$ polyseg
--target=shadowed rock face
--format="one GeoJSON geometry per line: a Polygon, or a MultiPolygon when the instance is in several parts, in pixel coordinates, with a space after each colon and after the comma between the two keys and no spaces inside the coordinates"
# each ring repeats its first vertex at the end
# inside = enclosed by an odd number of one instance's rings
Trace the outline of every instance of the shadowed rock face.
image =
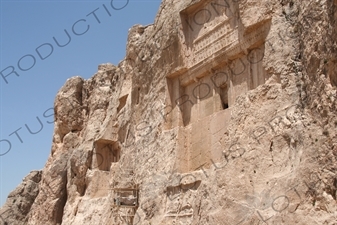
{"type": "Polygon", "coordinates": [[[211,225],[226,224],[324,224],[331,225],[336,223],[337,161],[336,74],[336,1],[246,0],[203,0],[189,1],[163,0],[153,25],[144,26],[136,25],[129,30],[126,57],[118,66],[107,64],[99,65],[97,74],[87,80],[77,77],[69,78],[56,96],[54,133],[51,154],[42,172],[31,172],[19,187],[11,193],[1,211],[0,224],[54,225],[59,224],[159,224],[207,224],[211,225]]]}
{"type": "Polygon", "coordinates": [[[41,180],[42,171],[32,171],[25,177],[20,185],[8,195],[7,201],[4,205],[0,210],[0,224],[25,224],[27,221],[27,216],[33,204],[35,199],[39,193],[39,184],[41,180]]]}

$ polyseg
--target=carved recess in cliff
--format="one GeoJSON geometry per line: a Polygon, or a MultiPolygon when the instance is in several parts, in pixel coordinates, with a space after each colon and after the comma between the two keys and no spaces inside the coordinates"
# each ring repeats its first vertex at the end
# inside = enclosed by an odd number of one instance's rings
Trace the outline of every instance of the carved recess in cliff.
{"type": "Polygon", "coordinates": [[[108,140],[101,139],[95,142],[95,153],[97,153],[93,155],[94,158],[93,163],[93,167],[98,169],[102,171],[110,171],[111,163],[115,163],[119,161],[120,157],[120,150],[119,146],[117,142],[113,142],[108,140]]]}
{"type": "Polygon", "coordinates": [[[182,172],[191,171],[201,167],[210,165],[212,160],[219,161],[221,157],[221,148],[216,146],[222,136],[216,133],[226,131],[230,116],[230,109],[238,96],[263,84],[269,78],[263,66],[263,62],[265,47],[264,43],[270,28],[271,20],[267,19],[256,23],[245,29],[240,22],[238,13],[233,13],[234,5],[229,8],[224,1],[202,1],[188,7],[180,12],[182,31],[181,43],[183,47],[184,67],[177,70],[167,76],[167,95],[166,104],[173,107],[167,107],[168,120],[166,125],[168,129],[179,126],[181,146],[177,153],[177,162],[182,172]],[[202,137],[197,137],[199,133],[203,133],[202,137]]]}

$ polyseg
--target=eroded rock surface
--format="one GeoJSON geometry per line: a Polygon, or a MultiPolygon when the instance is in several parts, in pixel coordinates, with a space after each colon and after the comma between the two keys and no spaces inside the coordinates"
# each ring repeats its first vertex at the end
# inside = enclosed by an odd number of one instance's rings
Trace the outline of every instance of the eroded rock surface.
{"type": "Polygon", "coordinates": [[[42,172],[34,172],[39,179],[27,178],[10,196],[2,210],[1,223],[38,225],[83,224],[185,224],[215,225],[222,224],[318,224],[335,225],[337,216],[337,148],[336,87],[337,83],[336,62],[337,1],[329,0],[305,1],[277,0],[197,0],[191,1],[163,0],[154,23],[147,26],[136,25],[129,30],[126,57],[119,65],[102,64],[95,75],[87,80],[77,77],[69,78],[56,96],[54,137],[50,156],[42,172]],[[14,211],[10,214],[3,214],[7,209],[14,211]]]}
{"type": "Polygon", "coordinates": [[[39,186],[41,179],[41,175],[42,175],[41,171],[32,171],[25,177],[20,185],[8,195],[7,201],[4,205],[0,210],[0,223],[9,225],[10,224],[25,224],[27,221],[27,216],[36,198],[39,193],[39,186]]]}

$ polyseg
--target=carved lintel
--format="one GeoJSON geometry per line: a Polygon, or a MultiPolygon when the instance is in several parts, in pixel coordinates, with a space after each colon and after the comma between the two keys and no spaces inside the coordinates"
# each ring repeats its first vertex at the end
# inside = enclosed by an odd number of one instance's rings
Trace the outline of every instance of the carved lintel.
{"type": "Polygon", "coordinates": [[[179,76],[186,72],[188,69],[185,67],[179,67],[177,68],[171,73],[166,76],[168,78],[173,78],[177,76],[179,76]]]}
{"type": "Polygon", "coordinates": [[[191,56],[195,61],[189,61],[188,69],[180,74],[181,85],[186,86],[189,84],[194,82],[195,78],[200,78],[209,74],[209,67],[215,68],[221,66],[228,65],[229,61],[234,60],[248,54],[248,50],[263,44],[268,34],[269,28],[269,23],[264,23],[263,25],[250,33],[245,35],[242,40],[239,40],[237,30],[232,31],[230,34],[230,42],[220,39],[212,44],[209,49],[204,49],[205,52],[199,51],[194,52],[191,56]],[[235,36],[237,38],[232,41],[235,36]],[[223,42],[227,44],[224,46],[223,42]]]}

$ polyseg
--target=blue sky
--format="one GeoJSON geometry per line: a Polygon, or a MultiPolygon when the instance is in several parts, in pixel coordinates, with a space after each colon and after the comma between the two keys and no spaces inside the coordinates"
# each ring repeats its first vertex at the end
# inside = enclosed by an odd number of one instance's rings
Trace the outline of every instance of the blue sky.
{"type": "Polygon", "coordinates": [[[67,78],[78,75],[86,79],[94,75],[99,64],[110,62],[116,65],[124,58],[125,54],[128,29],[135,24],[147,25],[153,23],[161,1],[157,0],[140,1],[128,0],[86,1],[82,0],[62,1],[45,0],[33,1],[12,1],[0,0],[0,156],[0,205],[3,205],[10,191],[14,189],[31,170],[42,169],[50,153],[53,129],[53,118],[47,116],[52,114],[51,110],[57,92],[65,82],[67,78]],[[70,42],[65,32],[65,28],[71,37],[70,42]],[[59,41],[59,46],[55,43],[54,38],[59,41]],[[13,68],[17,72],[18,76],[13,72],[13,68]],[[43,126],[39,124],[39,119],[43,126]],[[31,129],[31,134],[27,128],[31,129]]]}

